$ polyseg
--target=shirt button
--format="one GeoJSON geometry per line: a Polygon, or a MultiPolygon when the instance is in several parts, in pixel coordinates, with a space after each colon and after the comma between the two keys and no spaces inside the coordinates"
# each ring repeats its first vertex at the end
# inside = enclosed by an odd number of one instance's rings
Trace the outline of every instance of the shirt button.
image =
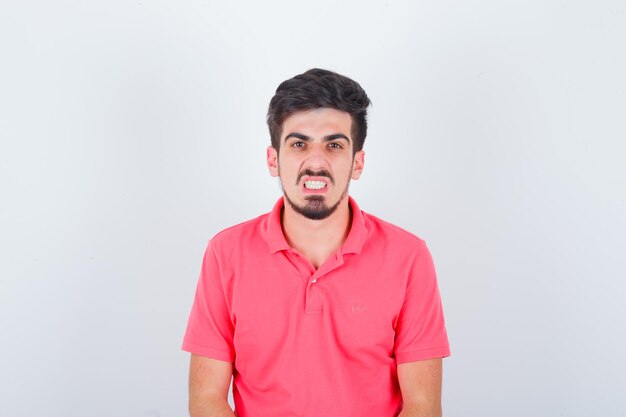
{"type": "Polygon", "coordinates": [[[311,281],[313,282],[311,283],[315,283],[317,280],[317,279],[315,279],[311,281]]]}

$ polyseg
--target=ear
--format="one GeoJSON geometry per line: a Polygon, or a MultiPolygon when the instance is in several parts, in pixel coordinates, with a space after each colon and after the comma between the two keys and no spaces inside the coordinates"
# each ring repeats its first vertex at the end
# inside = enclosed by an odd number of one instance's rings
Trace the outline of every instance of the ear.
{"type": "Polygon", "coordinates": [[[353,164],[351,176],[352,179],[357,180],[359,179],[362,173],[364,165],[364,157],[365,153],[362,149],[354,155],[354,159],[353,164]]]}
{"type": "Polygon", "coordinates": [[[278,166],[278,151],[272,146],[268,146],[266,153],[267,165],[271,176],[276,177],[279,175],[278,166]]]}

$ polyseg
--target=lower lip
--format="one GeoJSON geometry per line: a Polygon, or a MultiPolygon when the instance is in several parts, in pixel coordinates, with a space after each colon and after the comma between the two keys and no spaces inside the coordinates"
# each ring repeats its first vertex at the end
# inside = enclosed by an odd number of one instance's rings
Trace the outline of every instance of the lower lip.
{"type": "Polygon", "coordinates": [[[302,186],[303,193],[306,194],[322,194],[326,192],[328,188],[328,185],[320,189],[309,189],[304,186],[304,183],[302,186]]]}

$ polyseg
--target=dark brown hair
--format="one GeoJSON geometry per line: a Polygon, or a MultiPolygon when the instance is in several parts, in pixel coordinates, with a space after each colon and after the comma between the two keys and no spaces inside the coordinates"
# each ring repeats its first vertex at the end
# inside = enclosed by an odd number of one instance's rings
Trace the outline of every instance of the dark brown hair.
{"type": "Polygon", "coordinates": [[[282,133],[282,125],[285,119],[293,113],[320,108],[332,108],[349,113],[352,119],[351,135],[354,142],[353,152],[360,151],[363,147],[367,131],[367,108],[371,103],[365,92],[358,83],[342,75],[326,70],[314,68],[281,83],[270,102],[267,117],[272,146],[278,151],[280,146],[280,137],[282,133]]]}

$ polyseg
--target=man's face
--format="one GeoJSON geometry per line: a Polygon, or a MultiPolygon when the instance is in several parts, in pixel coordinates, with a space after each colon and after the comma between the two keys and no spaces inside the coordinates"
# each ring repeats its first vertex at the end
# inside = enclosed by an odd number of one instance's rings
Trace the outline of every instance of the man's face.
{"type": "Polygon", "coordinates": [[[271,145],[267,150],[267,162],[272,176],[279,176],[286,200],[295,211],[310,219],[323,219],[331,215],[341,203],[346,201],[350,179],[359,179],[363,168],[364,154],[362,150],[353,155],[353,140],[351,136],[352,119],[349,113],[330,108],[321,108],[308,111],[294,113],[283,122],[279,153],[271,145]]]}

